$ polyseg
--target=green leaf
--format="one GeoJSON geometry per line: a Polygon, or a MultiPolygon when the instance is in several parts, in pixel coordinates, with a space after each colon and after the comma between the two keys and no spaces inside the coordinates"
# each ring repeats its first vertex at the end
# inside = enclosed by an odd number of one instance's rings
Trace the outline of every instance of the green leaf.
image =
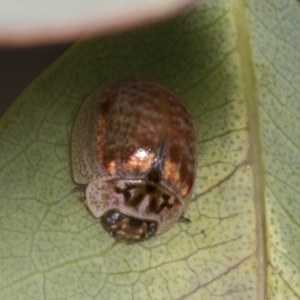
{"type": "Polygon", "coordinates": [[[267,299],[300,299],[300,211],[299,207],[300,143],[300,94],[299,90],[300,48],[300,4],[297,0],[281,1],[224,1],[212,0],[190,12],[171,21],[117,35],[81,42],[75,45],[38,78],[19,98],[0,122],[0,221],[0,299],[267,299]],[[72,127],[77,111],[87,95],[101,83],[128,76],[144,76],[158,79],[177,90],[192,112],[199,131],[199,150],[198,173],[193,195],[194,201],[189,205],[186,215],[193,223],[179,223],[167,232],[142,243],[129,246],[114,242],[79,201],[79,195],[74,193],[70,162],[70,140],[72,127]]]}

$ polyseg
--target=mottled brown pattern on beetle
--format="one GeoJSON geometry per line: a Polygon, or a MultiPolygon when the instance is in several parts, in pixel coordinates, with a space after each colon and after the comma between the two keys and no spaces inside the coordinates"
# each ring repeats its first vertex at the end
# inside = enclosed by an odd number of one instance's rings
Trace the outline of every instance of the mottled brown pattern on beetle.
{"type": "Polygon", "coordinates": [[[162,211],[166,206],[169,210],[175,205],[182,205],[176,197],[175,199],[175,203],[169,203],[171,196],[167,194],[163,194],[152,185],[150,184],[145,184],[147,185],[125,187],[127,188],[122,189],[117,186],[115,190],[117,194],[123,194],[125,201],[126,205],[130,206],[138,210],[139,206],[145,198],[147,196],[149,196],[150,203],[146,209],[148,214],[154,213],[158,214],[162,212],[162,211]],[[135,193],[131,193],[130,189],[134,189],[133,188],[137,189],[135,193]]]}
{"type": "Polygon", "coordinates": [[[152,82],[139,80],[127,82],[123,86],[121,82],[109,87],[108,91],[104,91],[106,100],[101,103],[98,122],[97,153],[101,165],[105,166],[108,174],[113,175],[118,174],[120,177],[149,172],[155,158],[165,164],[160,166],[163,172],[162,177],[167,183],[184,196],[190,191],[194,180],[193,159],[196,150],[194,146],[196,138],[193,134],[193,125],[190,115],[182,103],[173,92],[159,85],[153,86],[152,82]],[[154,157],[162,140],[165,147],[161,152],[162,158],[154,157]],[[143,150],[146,157],[142,158],[137,155],[138,150],[143,150]]]}
{"type": "Polygon", "coordinates": [[[141,173],[149,170],[153,161],[155,149],[158,142],[158,136],[155,134],[160,131],[161,117],[159,114],[148,115],[151,108],[154,113],[157,108],[154,103],[148,103],[137,93],[128,89],[121,89],[118,93],[114,92],[100,107],[100,113],[98,127],[97,152],[101,164],[107,167],[107,171],[110,175],[116,172],[122,177],[125,173],[141,173]],[[147,153],[146,157],[141,158],[136,155],[139,149],[143,149],[147,153]],[[116,169],[108,169],[112,162],[115,162],[116,169]],[[146,120],[151,118],[151,127],[147,126],[148,121],[146,120]],[[141,121],[145,122],[144,126],[138,125],[141,121]],[[118,116],[112,120],[112,116],[118,116]],[[140,101],[143,105],[138,104],[140,101]]]}
{"type": "Polygon", "coordinates": [[[169,99],[170,103],[170,108],[169,115],[170,117],[168,129],[168,139],[173,142],[167,145],[165,167],[163,177],[167,178],[170,181],[177,191],[181,191],[181,193],[184,197],[190,190],[194,181],[194,173],[191,167],[194,163],[194,158],[196,150],[195,145],[196,136],[194,136],[193,124],[189,113],[181,102],[177,101],[176,97],[172,95],[169,99]],[[179,177],[175,175],[179,173],[179,177]]]}

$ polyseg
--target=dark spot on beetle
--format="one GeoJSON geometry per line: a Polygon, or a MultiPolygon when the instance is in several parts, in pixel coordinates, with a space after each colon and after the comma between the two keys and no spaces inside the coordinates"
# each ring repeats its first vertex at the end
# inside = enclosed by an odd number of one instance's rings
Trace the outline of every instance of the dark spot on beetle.
{"type": "Polygon", "coordinates": [[[173,203],[169,203],[168,201],[171,197],[169,195],[165,194],[163,194],[162,197],[164,201],[162,203],[158,203],[160,202],[159,200],[161,196],[162,195],[154,195],[151,198],[149,206],[149,210],[150,212],[159,213],[166,207],[170,209],[171,208],[172,208],[174,204],[173,203]],[[166,197],[163,196],[165,195],[166,197]]]}
{"type": "Polygon", "coordinates": [[[152,212],[157,212],[158,207],[157,202],[157,200],[155,196],[151,197],[151,198],[149,206],[149,211],[152,212]]]}
{"type": "Polygon", "coordinates": [[[154,186],[150,185],[147,184],[145,187],[145,189],[146,193],[151,194],[153,194],[156,190],[156,188],[154,186]]]}
{"type": "Polygon", "coordinates": [[[161,179],[161,175],[159,170],[157,169],[152,169],[149,173],[146,178],[147,178],[147,180],[157,183],[159,183],[161,179]]]}
{"type": "Polygon", "coordinates": [[[115,192],[118,194],[123,193],[123,190],[120,188],[116,186],[115,188],[115,192]]]}
{"type": "Polygon", "coordinates": [[[160,212],[166,207],[170,209],[171,207],[172,209],[173,204],[169,204],[166,200],[165,202],[161,203],[159,207],[159,212],[160,212]]]}
{"type": "Polygon", "coordinates": [[[140,204],[144,198],[145,196],[145,194],[144,193],[140,193],[138,194],[134,197],[130,197],[132,198],[127,200],[126,198],[124,199],[128,201],[126,201],[129,205],[133,206],[136,206],[140,204]]]}
{"type": "Polygon", "coordinates": [[[109,113],[111,106],[111,101],[107,100],[107,101],[102,102],[100,106],[100,110],[101,114],[105,116],[109,113]]]}
{"type": "Polygon", "coordinates": [[[127,202],[130,200],[131,195],[129,191],[125,189],[123,193],[126,203],[127,202]]]}
{"type": "Polygon", "coordinates": [[[138,220],[140,219],[131,218],[130,217],[129,222],[130,227],[137,228],[141,226],[143,222],[144,221],[138,220]]]}
{"type": "Polygon", "coordinates": [[[163,194],[162,196],[163,198],[166,202],[170,199],[170,195],[166,194],[163,194]]]}

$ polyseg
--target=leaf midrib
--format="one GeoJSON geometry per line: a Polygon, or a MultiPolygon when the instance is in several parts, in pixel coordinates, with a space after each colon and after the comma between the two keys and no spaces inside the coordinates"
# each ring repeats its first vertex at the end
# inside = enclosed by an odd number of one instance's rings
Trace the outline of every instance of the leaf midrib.
{"type": "Polygon", "coordinates": [[[257,89],[253,58],[250,42],[250,32],[248,22],[244,22],[248,19],[246,1],[233,0],[231,2],[233,18],[237,32],[236,48],[240,58],[242,67],[241,74],[244,85],[244,98],[246,103],[247,111],[248,141],[249,145],[248,156],[248,166],[252,168],[253,184],[253,196],[255,215],[256,236],[257,246],[257,294],[257,299],[262,300],[267,298],[267,257],[266,234],[265,208],[264,193],[264,169],[262,161],[262,156],[259,123],[259,110],[257,89]]]}

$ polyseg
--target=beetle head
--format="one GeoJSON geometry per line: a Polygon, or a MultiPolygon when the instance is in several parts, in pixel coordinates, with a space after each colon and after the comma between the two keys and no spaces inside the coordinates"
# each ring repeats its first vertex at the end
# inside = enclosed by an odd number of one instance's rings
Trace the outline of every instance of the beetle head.
{"type": "Polygon", "coordinates": [[[144,220],[140,220],[126,215],[115,210],[111,210],[104,215],[101,219],[102,225],[106,231],[117,240],[124,243],[129,244],[147,239],[155,235],[157,227],[156,222],[144,220]]]}

